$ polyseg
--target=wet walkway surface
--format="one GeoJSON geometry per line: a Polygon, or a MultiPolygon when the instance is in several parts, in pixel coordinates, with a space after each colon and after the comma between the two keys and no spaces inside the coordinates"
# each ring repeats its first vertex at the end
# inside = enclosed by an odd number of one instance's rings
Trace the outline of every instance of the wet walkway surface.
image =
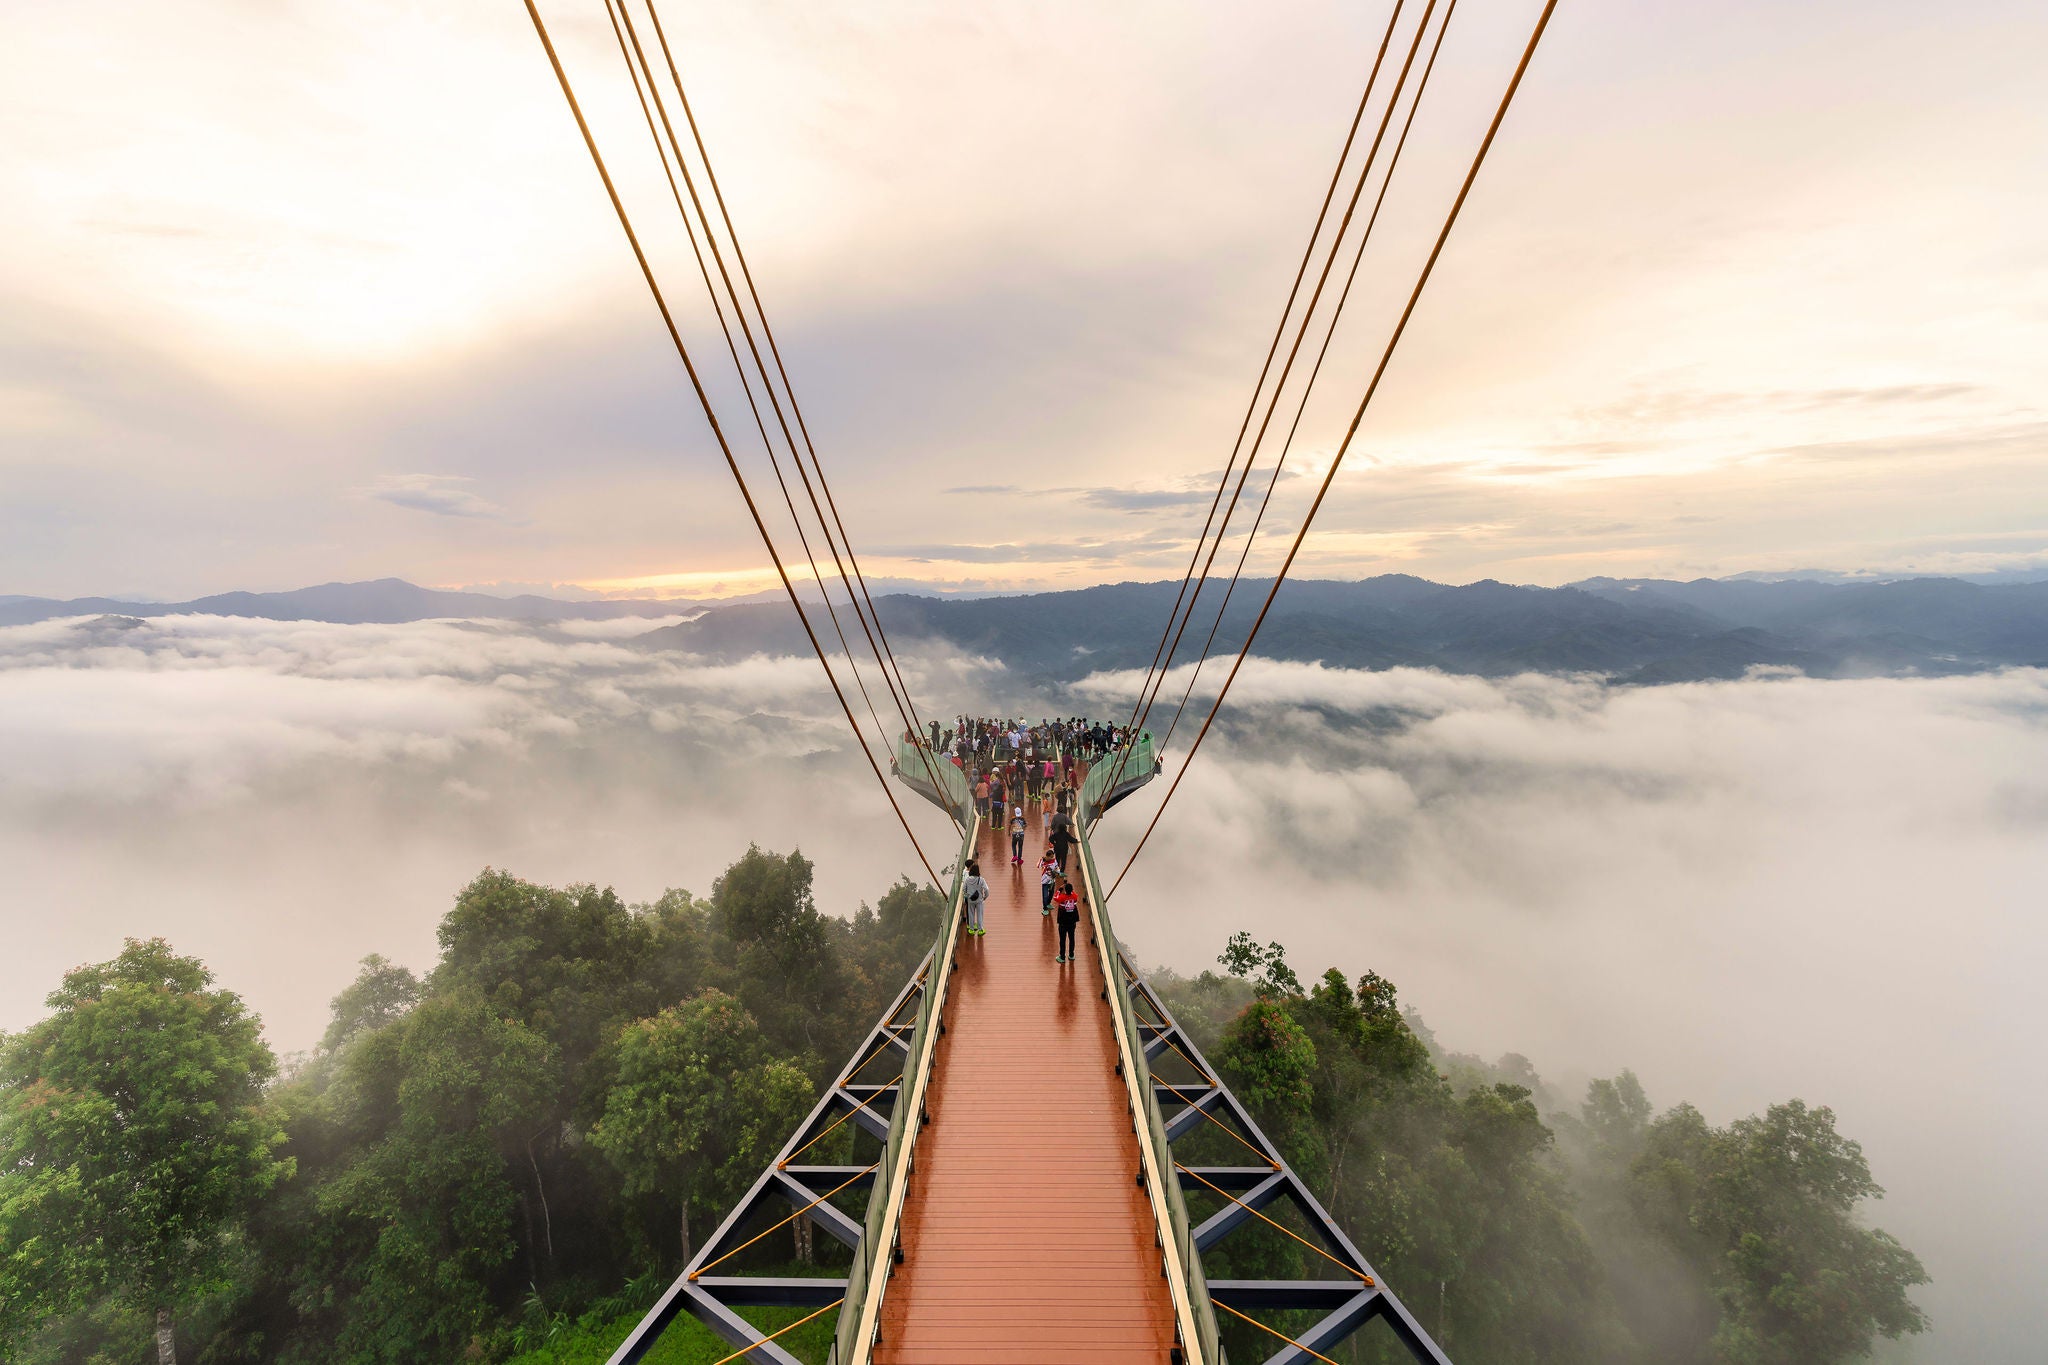
{"type": "MultiPolygon", "coordinates": [[[[963,936],[927,1102],[932,1121],[918,1145],[900,1232],[905,1256],[884,1298],[877,1365],[1056,1365],[1060,1362],[1166,1362],[1173,1342],[1173,1310],[1145,1194],[1135,1181],[1141,1157],[1116,1068],[1117,1050],[1088,912],[1077,932],[1079,963],[1057,966],[1054,918],[1041,914],[1038,859],[1046,844],[1043,817],[1032,815],[1023,866],[1011,866],[1008,833],[985,829],[978,854],[990,891],[983,936],[963,936]]],[[[1080,886],[1077,851],[1067,874],[1080,886]]]]}

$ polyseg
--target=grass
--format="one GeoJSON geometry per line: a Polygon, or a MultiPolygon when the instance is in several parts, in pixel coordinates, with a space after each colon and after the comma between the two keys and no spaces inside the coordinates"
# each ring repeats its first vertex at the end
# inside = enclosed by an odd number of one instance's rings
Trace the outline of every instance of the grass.
{"type": "MultiPolygon", "coordinates": [[[[561,1327],[544,1346],[512,1357],[505,1365],[603,1365],[644,1314],[645,1308],[607,1316],[596,1312],[561,1327]]],[[[731,1355],[735,1349],[688,1313],[678,1314],[643,1360],[646,1365],[713,1365],[731,1355]]],[[[837,1319],[837,1312],[828,1312],[775,1341],[803,1361],[823,1362],[829,1349],[837,1319]]],[[[813,1310],[798,1308],[750,1308],[739,1311],[760,1330],[768,1334],[801,1318],[813,1310]]]]}

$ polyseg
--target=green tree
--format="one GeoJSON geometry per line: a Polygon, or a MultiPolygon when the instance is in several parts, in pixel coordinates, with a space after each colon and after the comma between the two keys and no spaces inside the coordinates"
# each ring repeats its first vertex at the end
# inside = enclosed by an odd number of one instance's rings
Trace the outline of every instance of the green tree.
{"type": "Polygon", "coordinates": [[[1652,1142],[1652,1105],[1635,1074],[1625,1070],[1616,1077],[1592,1081],[1577,1114],[1553,1113],[1550,1120],[1577,1204],[1580,1219],[1621,1316],[1648,1360],[1678,1365],[1700,1360],[1718,1313],[1697,1261],[1681,1254],[1666,1236],[1647,1226],[1638,1212],[1634,1173],[1652,1142]]]}
{"type": "Polygon", "coordinates": [[[1681,1105],[1652,1124],[1632,1172],[1632,1196],[1643,1221],[1693,1262],[1719,1306],[1719,1318],[1698,1356],[1726,1365],[1830,1365],[1866,1355],[1875,1337],[1897,1338],[1925,1330],[1926,1320],[1907,1292],[1928,1279],[1918,1259],[1886,1232],[1861,1226],[1855,1215],[1861,1202],[1882,1196],[1859,1145],[1837,1133],[1832,1112],[1793,1100],[1716,1131],[1690,1105],[1681,1105]]]}
{"type": "Polygon", "coordinates": [[[504,1017],[516,1019],[546,1037],[557,1052],[565,1089],[579,1083],[583,1069],[622,1020],[638,1017],[658,1007],[647,982],[648,959],[654,927],[647,916],[634,914],[612,891],[585,884],[558,889],[529,882],[489,867],[462,890],[438,932],[443,954],[432,983],[436,993],[471,988],[504,1017]]]}
{"type": "MultiPolygon", "coordinates": [[[[1226,1029],[1213,1059],[1295,1169],[1396,1286],[1410,1286],[1425,1324],[1451,1337],[1456,1358],[1502,1365],[1627,1360],[1628,1337],[1605,1293],[1563,1180],[1550,1161],[1552,1137],[1524,1086],[1487,1083],[1460,1094],[1438,1073],[1429,1050],[1404,1018],[1393,983],[1369,971],[1353,983],[1333,968],[1304,994],[1277,943],[1260,946],[1240,932],[1221,958],[1235,976],[1253,978],[1254,999],[1226,1029]]],[[[1277,1244],[1247,1244],[1237,1232],[1223,1242],[1233,1273],[1311,1274],[1299,1251],[1277,1244]]]]}
{"type": "Polygon", "coordinates": [[[713,883],[711,924],[727,974],[726,983],[775,1048],[804,1054],[806,1070],[816,1076],[839,1058],[826,1058],[828,1040],[837,1053],[838,1040],[854,1032],[854,1022],[846,1016],[847,995],[840,936],[816,906],[812,891],[813,865],[798,851],[783,856],[752,846],[713,883]]]}
{"type": "Polygon", "coordinates": [[[1312,1078],[1318,1061],[1316,1049],[1306,1030],[1277,1002],[1260,999],[1248,1006],[1227,1032],[1218,1060],[1238,1078],[1236,1090],[1242,1100],[1263,1116],[1281,1121],[1289,1129],[1309,1119],[1315,1097],[1312,1078]]]}
{"type": "Polygon", "coordinates": [[[1302,983],[1286,961],[1283,946],[1272,941],[1260,949],[1247,931],[1238,931],[1228,942],[1217,960],[1231,976],[1249,980],[1261,997],[1271,999],[1299,995],[1302,991],[1302,983]]]}
{"type": "MultiPolygon", "coordinates": [[[[297,1269],[294,1299],[303,1315],[332,1321],[331,1357],[355,1363],[456,1359],[491,1324],[493,1274],[516,1254],[514,1212],[522,1205],[510,1172],[525,1164],[525,1139],[546,1116],[555,1062],[549,1041],[515,1019],[505,1018],[474,990],[464,990],[426,1000],[399,1022],[361,1037],[348,1049],[330,1097],[358,1130],[356,1141],[314,1195],[315,1221],[297,1269]]],[[[530,1247],[546,1235],[537,1228],[525,1238],[530,1247]]]]}
{"type": "Polygon", "coordinates": [[[421,988],[417,977],[408,969],[374,953],[360,959],[358,977],[331,1001],[332,1018],[320,1045],[324,1051],[335,1052],[360,1031],[378,1028],[396,1020],[419,1001],[421,988]]]}
{"type": "Polygon", "coordinates": [[[274,1154],[284,1138],[262,1095],[276,1061],[238,995],[214,988],[204,965],[157,940],[129,941],[117,959],[72,970],[47,1001],[53,1015],[8,1041],[0,1055],[0,1342],[11,1340],[44,1317],[76,1310],[104,1294],[154,1316],[159,1361],[171,1365],[175,1357],[174,1314],[224,1281],[239,1220],[293,1168],[274,1154]]]}
{"type": "Polygon", "coordinates": [[[618,1167],[628,1194],[676,1200],[682,1256],[687,1260],[692,1250],[691,1213],[720,1209],[742,1193],[811,1104],[815,1088],[800,1069],[771,1057],[754,1020],[734,998],[714,990],[625,1027],[617,1042],[615,1080],[590,1141],[618,1167]]]}
{"type": "Polygon", "coordinates": [[[873,909],[861,904],[847,930],[847,948],[849,1024],[857,1026],[878,1016],[904,987],[918,964],[933,947],[940,920],[948,904],[947,897],[935,887],[901,878],[883,894],[873,909]]]}

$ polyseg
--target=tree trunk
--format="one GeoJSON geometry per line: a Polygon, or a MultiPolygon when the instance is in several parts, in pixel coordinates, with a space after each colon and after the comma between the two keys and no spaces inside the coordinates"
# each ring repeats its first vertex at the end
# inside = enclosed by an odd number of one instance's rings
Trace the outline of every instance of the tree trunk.
{"type": "Polygon", "coordinates": [[[680,1232],[681,1251],[684,1265],[687,1266],[692,1255],[692,1247],[687,1196],[681,1202],[680,1232]]]}
{"type": "Polygon", "coordinates": [[[158,1365],[175,1365],[176,1360],[171,1310],[165,1306],[157,1309],[155,1333],[158,1365]]]}
{"type": "Polygon", "coordinates": [[[523,1245],[528,1267],[529,1284],[537,1284],[538,1273],[535,1255],[535,1241],[531,1201],[522,1190],[519,1195],[524,1231],[523,1245]]]}
{"type": "Polygon", "coordinates": [[[806,1216],[794,1219],[793,1228],[796,1260],[801,1265],[810,1266],[815,1263],[814,1241],[815,1225],[806,1216]]]}
{"type": "Polygon", "coordinates": [[[533,1140],[530,1136],[526,1141],[525,1145],[541,1206],[543,1217],[543,1227],[546,1255],[551,1267],[555,1255],[552,1243],[551,1213],[545,1191],[544,1184],[533,1150],[533,1140]]]}

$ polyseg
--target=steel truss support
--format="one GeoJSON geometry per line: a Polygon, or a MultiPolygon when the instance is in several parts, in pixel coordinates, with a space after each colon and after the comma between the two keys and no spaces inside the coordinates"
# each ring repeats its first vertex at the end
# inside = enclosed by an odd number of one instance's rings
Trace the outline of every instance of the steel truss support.
{"type": "Polygon", "coordinates": [[[1259,1310],[1308,1310],[1323,1314],[1306,1333],[1292,1336],[1264,1365],[1311,1365],[1376,1318],[1385,1322],[1419,1365],[1451,1364],[1270,1142],[1119,946],[1117,956],[1170,1145],[1218,1124],[1235,1135],[1238,1163],[1223,1165],[1175,1165],[1184,1198],[1223,1199],[1222,1206],[1190,1232],[1198,1254],[1210,1250],[1281,1205],[1295,1210],[1324,1278],[1312,1280],[1238,1279],[1205,1281],[1212,1303],[1247,1315],[1259,1310]],[[1194,1073],[1196,1080],[1179,1080],[1180,1073],[1194,1073]]]}
{"type": "Polygon", "coordinates": [[[840,1301],[848,1291],[845,1277],[776,1278],[714,1273],[759,1235],[755,1225],[773,1226],[776,1219],[800,1219],[857,1252],[864,1232],[862,1220],[835,1205],[828,1196],[836,1192],[867,1198],[877,1179],[872,1166],[832,1163],[821,1154],[841,1131],[854,1129],[885,1142],[903,1065],[931,963],[928,956],[828,1089],[711,1237],[699,1247],[684,1270],[609,1359],[608,1365],[636,1365],[680,1312],[690,1312],[757,1365],[803,1365],[736,1310],[748,1307],[824,1308],[840,1301]]]}

